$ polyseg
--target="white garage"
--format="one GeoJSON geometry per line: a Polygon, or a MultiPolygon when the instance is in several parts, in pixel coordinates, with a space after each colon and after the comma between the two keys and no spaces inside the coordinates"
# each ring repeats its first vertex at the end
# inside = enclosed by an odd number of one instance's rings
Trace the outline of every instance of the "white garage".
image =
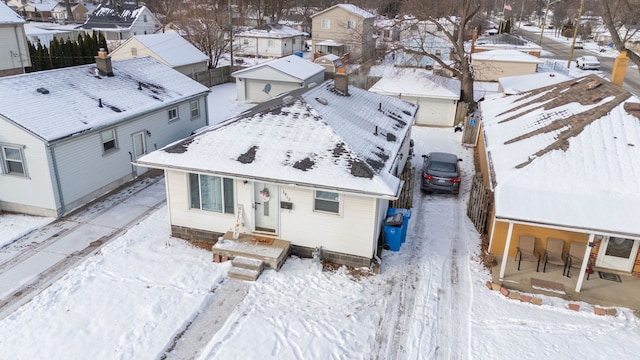
{"type": "Polygon", "coordinates": [[[416,125],[422,125],[448,127],[454,126],[457,104],[460,98],[461,86],[458,80],[415,71],[411,70],[397,73],[393,76],[386,76],[381,79],[369,89],[369,91],[385,95],[396,97],[418,105],[419,109],[416,118],[416,125]]]}
{"type": "Polygon", "coordinates": [[[240,101],[246,101],[259,103],[293,90],[308,86],[313,83],[318,84],[324,82],[324,67],[295,55],[285,57],[231,73],[236,78],[237,98],[240,101]]]}

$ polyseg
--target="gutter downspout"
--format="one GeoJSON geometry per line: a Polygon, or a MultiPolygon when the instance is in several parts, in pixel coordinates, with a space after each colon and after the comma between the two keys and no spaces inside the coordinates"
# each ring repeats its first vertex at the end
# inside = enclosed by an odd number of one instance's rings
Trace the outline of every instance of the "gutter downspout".
{"type": "Polygon", "coordinates": [[[62,188],[59,175],[58,166],[55,154],[55,146],[52,144],[48,144],[50,151],[52,162],[57,191],[60,202],[60,209],[58,212],[58,216],[61,217],[65,212],[65,205],[62,188]]]}
{"type": "Polygon", "coordinates": [[[18,35],[18,25],[14,26],[14,32],[16,40],[16,44],[18,49],[18,54],[20,61],[21,69],[21,73],[25,73],[24,67],[24,63],[22,55],[22,52],[18,35]]]}
{"type": "Polygon", "coordinates": [[[595,234],[590,232],[588,242],[585,248],[585,253],[583,259],[579,276],[576,286],[575,290],[578,294],[580,292],[583,282],[585,273],[589,262],[589,258],[591,253],[591,250],[594,245],[595,234]]]}

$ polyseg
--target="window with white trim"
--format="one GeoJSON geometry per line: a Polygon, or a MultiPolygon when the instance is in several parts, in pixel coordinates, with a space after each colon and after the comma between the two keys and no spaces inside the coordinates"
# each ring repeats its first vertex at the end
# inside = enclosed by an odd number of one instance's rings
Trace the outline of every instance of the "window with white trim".
{"type": "Polygon", "coordinates": [[[171,122],[177,120],[178,120],[178,108],[176,107],[177,108],[172,108],[168,110],[168,114],[169,122],[171,122]]]}
{"type": "Polygon", "coordinates": [[[347,23],[347,29],[355,29],[356,25],[355,21],[351,20],[348,20],[347,23]]]}
{"type": "Polygon", "coordinates": [[[321,25],[322,29],[330,29],[330,19],[322,19],[321,21],[321,25]]]}
{"type": "Polygon", "coordinates": [[[131,47],[131,55],[135,57],[137,57],[138,51],[137,53],[137,48],[135,47],[131,47]]]}
{"type": "Polygon", "coordinates": [[[249,44],[249,40],[247,39],[243,39],[243,45],[248,45],[249,44]]]}
{"type": "Polygon", "coordinates": [[[26,168],[24,160],[24,155],[22,146],[6,145],[0,144],[0,160],[2,160],[2,166],[0,167],[0,171],[3,173],[13,175],[22,176],[26,177],[27,175],[26,168]]]}
{"type": "Polygon", "coordinates": [[[274,46],[274,40],[270,39],[269,38],[267,46],[269,47],[274,46]]]}
{"type": "Polygon", "coordinates": [[[234,214],[234,180],[232,179],[214,176],[189,173],[190,208],[228,214],[234,214]]]}
{"type": "Polygon", "coordinates": [[[194,119],[199,117],[200,116],[199,105],[199,101],[197,100],[190,102],[190,107],[191,119],[194,119]]]}
{"type": "Polygon", "coordinates": [[[318,190],[319,191],[314,191],[314,210],[319,211],[335,213],[339,213],[340,207],[340,197],[338,193],[318,190]]]}
{"type": "Polygon", "coordinates": [[[116,133],[115,129],[111,129],[109,130],[103,131],[100,133],[102,145],[103,147],[103,153],[105,153],[113,151],[117,149],[117,142],[116,133]]]}

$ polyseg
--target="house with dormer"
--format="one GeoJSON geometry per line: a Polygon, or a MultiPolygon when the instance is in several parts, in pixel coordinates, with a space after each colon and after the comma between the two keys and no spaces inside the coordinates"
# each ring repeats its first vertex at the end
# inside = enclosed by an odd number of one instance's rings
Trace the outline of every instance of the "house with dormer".
{"type": "Polygon", "coordinates": [[[114,5],[99,4],[91,14],[87,20],[80,28],[87,32],[97,31],[102,33],[107,41],[118,40],[125,40],[136,35],[152,34],[161,29],[162,25],[152,12],[145,6],[139,6],[134,3],[118,3],[114,5]]]}
{"type": "Polygon", "coordinates": [[[193,131],[208,124],[207,102],[208,88],[150,57],[114,62],[102,51],[93,64],[5,77],[0,78],[0,93],[13,95],[0,97],[0,210],[43,216],[56,217],[64,215],[146,172],[145,167],[132,167],[131,162],[147,153],[190,135],[193,131]]]}
{"type": "Polygon", "coordinates": [[[418,106],[399,99],[348,86],[346,74],[336,74],[336,78],[312,87],[305,87],[262,103],[236,116],[180,141],[141,157],[135,162],[137,166],[162,169],[165,175],[172,236],[214,244],[221,235],[236,227],[243,233],[291,243],[291,254],[310,256],[314,249],[321,249],[321,258],[337,263],[359,267],[379,263],[378,251],[389,202],[399,197],[403,187],[401,175],[410,156],[411,130],[418,106]]]}

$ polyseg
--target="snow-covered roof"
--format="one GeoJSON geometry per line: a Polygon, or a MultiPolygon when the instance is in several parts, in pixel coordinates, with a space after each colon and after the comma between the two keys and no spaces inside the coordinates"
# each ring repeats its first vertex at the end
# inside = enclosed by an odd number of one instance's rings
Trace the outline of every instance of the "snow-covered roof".
{"type": "Polygon", "coordinates": [[[332,62],[336,61],[341,59],[342,58],[334,54],[326,54],[328,55],[319,56],[321,57],[316,58],[316,60],[325,59],[332,62]]]}
{"type": "Polygon", "coordinates": [[[309,34],[303,32],[282,24],[265,24],[265,25],[248,30],[237,33],[234,37],[250,37],[273,38],[290,38],[300,36],[305,36],[309,34]]]}
{"type": "Polygon", "coordinates": [[[39,11],[42,11],[49,12],[53,10],[57,4],[57,2],[29,2],[27,6],[31,6],[39,11]]]}
{"type": "Polygon", "coordinates": [[[477,38],[475,45],[476,47],[489,48],[493,47],[496,48],[520,48],[530,50],[542,50],[542,47],[532,42],[514,35],[507,33],[503,33],[495,35],[477,38]]]}
{"type": "Polygon", "coordinates": [[[271,61],[263,63],[244,69],[236,71],[231,75],[237,78],[243,78],[249,76],[250,73],[262,68],[268,67],[301,80],[306,80],[325,70],[323,66],[314,63],[301,57],[294,55],[290,55],[288,56],[271,61]]]}
{"type": "MultiPolygon", "coordinates": [[[[80,27],[85,29],[112,28],[129,28],[140,14],[142,14],[147,9],[144,5],[139,7],[133,3],[123,3],[117,5],[117,8],[112,5],[101,4],[96,7],[91,14],[88,20],[80,27]]],[[[147,10],[146,13],[152,16],[151,12],[147,10]]]]}
{"type": "Polygon", "coordinates": [[[397,96],[397,95],[436,98],[452,99],[459,100],[460,98],[461,85],[459,80],[430,74],[418,73],[411,71],[413,69],[402,69],[407,71],[401,71],[389,77],[385,76],[368,90],[374,92],[381,94],[397,96]]]}
{"type": "MultiPolygon", "coordinates": [[[[144,35],[137,35],[133,37],[143,45],[148,48],[164,60],[169,64],[174,67],[201,62],[209,61],[209,57],[198,49],[188,41],[182,37],[177,32],[169,31],[164,33],[144,35]]],[[[126,43],[134,40],[128,39],[126,43]]]]}
{"type": "Polygon", "coordinates": [[[337,4],[335,5],[311,15],[312,18],[316,16],[331,10],[337,7],[339,7],[363,18],[375,18],[375,15],[369,12],[354,5],[350,4],[337,4]]]}
{"type": "Polygon", "coordinates": [[[0,2],[0,24],[16,24],[25,23],[25,20],[10,8],[3,2],[0,2]]]}
{"type": "Polygon", "coordinates": [[[482,122],[491,174],[491,183],[494,189],[496,217],[542,224],[548,224],[620,234],[640,235],[640,223],[637,219],[640,212],[640,142],[640,100],[627,91],[595,75],[572,80],[515,95],[498,94],[487,96],[481,104],[482,122]]]}
{"type": "Polygon", "coordinates": [[[544,63],[544,61],[537,57],[517,50],[492,50],[481,52],[471,54],[473,60],[480,60],[499,61],[510,62],[533,63],[544,63]]]}
{"type": "Polygon", "coordinates": [[[505,94],[515,94],[543,87],[570,80],[571,78],[560,73],[552,72],[541,72],[541,73],[504,77],[500,77],[498,81],[505,94]]]}
{"type": "Polygon", "coordinates": [[[96,76],[96,64],[91,64],[0,78],[0,93],[12,96],[0,96],[0,116],[5,118],[46,141],[53,141],[94,130],[170,106],[194,96],[208,92],[208,88],[149,57],[112,62],[113,76],[96,76]]]}
{"type": "Polygon", "coordinates": [[[298,89],[284,96],[272,99],[218,125],[142,157],[138,162],[143,166],[184,169],[188,171],[198,171],[234,177],[259,179],[303,186],[327,188],[341,191],[391,197],[397,196],[401,185],[400,180],[392,174],[392,166],[399,153],[403,141],[410,130],[417,110],[417,106],[399,99],[373,93],[354,87],[349,87],[347,96],[335,88],[333,79],[315,87],[298,89]]]}

